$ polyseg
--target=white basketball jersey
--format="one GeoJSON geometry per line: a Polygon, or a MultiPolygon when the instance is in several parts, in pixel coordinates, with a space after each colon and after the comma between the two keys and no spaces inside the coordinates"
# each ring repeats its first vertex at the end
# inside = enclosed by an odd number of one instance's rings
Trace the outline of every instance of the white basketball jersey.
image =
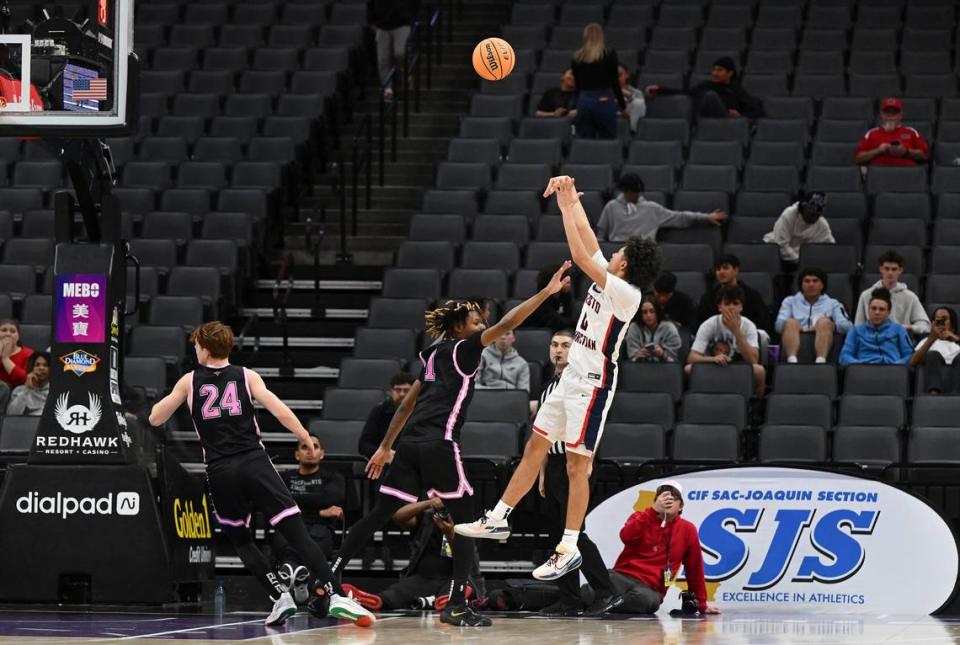
{"type": "MultiPolygon", "coordinates": [[[[628,326],[640,307],[642,296],[641,291],[615,275],[607,273],[605,288],[601,289],[596,283],[592,283],[586,294],[583,307],[575,328],[575,337],[569,353],[567,370],[590,382],[596,387],[607,388],[613,387],[617,360],[628,326]]],[[[606,271],[608,262],[599,250],[591,259],[606,271]]]]}

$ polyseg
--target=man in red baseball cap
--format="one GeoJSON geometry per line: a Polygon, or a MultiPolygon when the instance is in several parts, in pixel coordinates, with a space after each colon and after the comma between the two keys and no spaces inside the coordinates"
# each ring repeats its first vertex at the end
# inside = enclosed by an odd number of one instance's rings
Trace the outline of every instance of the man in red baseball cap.
{"type": "Polygon", "coordinates": [[[855,151],[855,162],[862,165],[911,166],[924,163],[928,160],[929,148],[927,143],[917,130],[902,125],[902,102],[896,98],[885,98],[881,103],[880,126],[870,129],[860,141],[855,151]]]}

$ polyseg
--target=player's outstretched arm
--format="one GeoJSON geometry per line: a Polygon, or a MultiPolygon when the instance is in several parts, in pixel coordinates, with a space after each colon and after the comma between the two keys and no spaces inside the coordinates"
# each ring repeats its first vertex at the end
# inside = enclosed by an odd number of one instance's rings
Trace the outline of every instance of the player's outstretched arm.
{"type": "Polygon", "coordinates": [[[309,442],[310,440],[308,432],[292,410],[272,392],[268,389],[261,376],[252,370],[246,369],[246,376],[252,397],[257,401],[288,430],[297,436],[299,442],[309,442]]]}
{"type": "Polygon", "coordinates": [[[379,447],[371,457],[366,466],[365,471],[370,479],[377,479],[383,471],[384,466],[392,461],[393,455],[393,446],[397,438],[405,426],[415,407],[417,397],[420,390],[421,382],[418,378],[413,384],[410,390],[398,406],[391,420],[386,433],[379,447]]]}
{"type": "Polygon", "coordinates": [[[592,259],[599,249],[599,244],[590,226],[576,189],[574,179],[566,175],[552,178],[544,192],[544,198],[556,193],[558,206],[560,207],[565,233],[574,263],[582,270],[602,289],[606,286],[606,270],[595,263],[592,259]]]}
{"type": "Polygon", "coordinates": [[[503,334],[516,328],[520,325],[548,298],[559,291],[570,282],[570,277],[563,274],[571,267],[570,261],[565,261],[555,273],[548,284],[536,294],[507,312],[496,324],[483,331],[481,337],[481,344],[485,347],[491,344],[503,334]]]}
{"type": "Polygon", "coordinates": [[[151,426],[159,427],[165,423],[187,399],[189,383],[189,375],[184,375],[177,382],[170,394],[159,401],[153,406],[148,420],[151,426]]]}

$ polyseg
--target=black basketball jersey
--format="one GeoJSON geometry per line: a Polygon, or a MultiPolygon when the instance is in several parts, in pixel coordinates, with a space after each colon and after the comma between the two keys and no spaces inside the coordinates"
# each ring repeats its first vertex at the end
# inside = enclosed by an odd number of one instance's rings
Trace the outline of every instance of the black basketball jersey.
{"type": "Polygon", "coordinates": [[[413,412],[402,435],[404,441],[423,441],[443,439],[459,442],[460,433],[474,389],[474,377],[478,368],[483,347],[481,343],[482,334],[479,332],[464,340],[441,341],[420,353],[423,370],[420,389],[413,412]]]}
{"type": "Polygon", "coordinates": [[[248,388],[245,368],[233,365],[214,368],[201,366],[192,372],[188,405],[193,423],[201,442],[205,462],[209,463],[222,458],[264,448],[262,444],[254,407],[248,388]]]}

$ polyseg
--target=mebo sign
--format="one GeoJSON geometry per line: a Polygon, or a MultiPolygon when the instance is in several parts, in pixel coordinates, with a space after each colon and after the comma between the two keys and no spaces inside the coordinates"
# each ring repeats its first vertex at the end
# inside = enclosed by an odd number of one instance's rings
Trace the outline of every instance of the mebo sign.
{"type": "MultiPolygon", "coordinates": [[[[722,608],[777,612],[798,611],[932,613],[949,601],[957,581],[958,553],[955,537],[941,516],[923,501],[882,482],[827,472],[788,468],[746,467],[710,470],[669,477],[678,480],[684,488],[684,518],[698,526],[709,600],[722,608]]],[[[612,567],[623,546],[618,531],[632,512],[651,506],[659,478],[625,490],[601,503],[587,518],[587,531],[596,542],[608,566],[612,567]]],[[[678,593],[670,591],[660,611],[679,607],[678,593]]]]}

